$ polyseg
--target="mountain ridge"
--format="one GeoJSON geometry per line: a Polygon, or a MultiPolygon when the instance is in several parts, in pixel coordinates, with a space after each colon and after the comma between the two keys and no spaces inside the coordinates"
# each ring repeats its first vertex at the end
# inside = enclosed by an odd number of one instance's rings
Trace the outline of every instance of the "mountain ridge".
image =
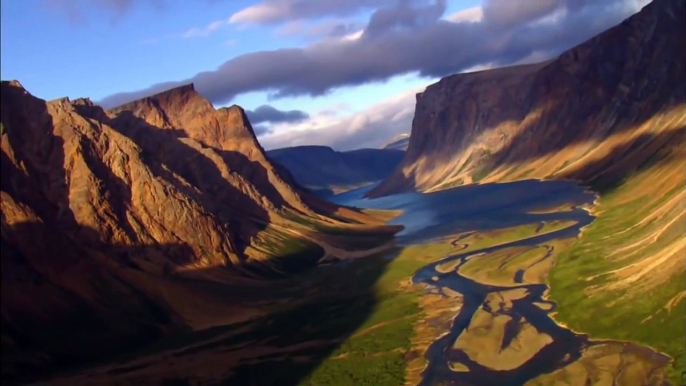
{"type": "Polygon", "coordinates": [[[581,170],[571,170],[571,164],[582,167],[594,161],[594,151],[598,158],[620,138],[607,142],[610,146],[594,147],[613,135],[625,135],[628,142],[635,140],[644,130],[632,130],[661,113],[677,117],[684,98],[682,90],[673,86],[683,80],[684,73],[683,8],[680,2],[672,0],[655,0],[640,12],[614,27],[567,51],[554,60],[536,64],[516,66],[448,76],[419,94],[410,142],[405,158],[391,176],[370,193],[370,197],[412,190],[431,191],[473,182],[507,181],[524,178],[572,178],[586,183],[593,179],[581,170]],[[579,147],[578,151],[561,151],[571,144],[579,147]],[[633,79],[642,79],[642,83],[632,85],[633,79]]]}
{"type": "Polygon", "coordinates": [[[390,149],[362,149],[340,152],[325,146],[299,146],[272,150],[267,152],[268,157],[288,169],[299,184],[318,193],[322,197],[376,182],[387,177],[400,161],[404,153],[400,150],[390,149]]]}
{"type": "Polygon", "coordinates": [[[291,178],[269,162],[255,138],[244,112],[238,107],[216,110],[189,86],[132,102],[125,107],[107,111],[84,98],[72,101],[62,98],[47,102],[28,93],[17,80],[1,82],[2,190],[2,269],[3,379],[47,371],[140,346],[176,330],[198,329],[244,320],[263,312],[255,303],[266,296],[260,288],[266,280],[315,266],[320,260],[340,258],[329,244],[355,240],[356,234],[376,237],[381,245],[400,229],[359,211],[327,203],[289,183],[291,178]],[[338,232],[327,236],[328,228],[338,232]],[[68,339],[63,331],[74,332],[68,339]]]}

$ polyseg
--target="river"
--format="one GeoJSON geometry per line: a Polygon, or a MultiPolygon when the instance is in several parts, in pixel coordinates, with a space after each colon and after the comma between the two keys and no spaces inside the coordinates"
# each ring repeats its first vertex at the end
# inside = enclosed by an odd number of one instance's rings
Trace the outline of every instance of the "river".
{"type": "MultiPolygon", "coordinates": [[[[486,255],[514,247],[546,246],[548,252],[543,258],[549,258],[555,248],[547,244],[553,241],[577,237],[581,229],[595,219],[583,207],[591,205],[596,196],[584,188],[568,181],[541,181],[529,180],[510,183],[467,186],[428,194],[408,193],[368,200],[361,198],[372,186],[337,195],[330,200],[341,204],[363,208],[403,210],[403,214],[390,223],[404,225],[405,229],[399,236],[399,242],[404,245],[419,243],[450,234],[508,228],[526,224],[541,223],[534,236],[483,249],[461,252],[470,245],[461,243],[460,238],[453,240],[453,247],[459,247],[455,252],[419,269],[412,278],[414,285],[425,285],[442,293],[445,288],[461,294],[462,307],[454,317],[450,329],[431,344],[425,354],[427,365],[422,374],[422,385],[486,385],[517,386],[565,367],[579,360],[590,347],[601,344],[605,348],[615,345],[621,346],[622,350],[639,351],[647,349],[627,342],[591,341],[586,334],[573,332],[557,324],[551,317],[556,305],[545,298],[548,288],[546,284],[522,284],[523,270],[517,272],[512,285],[500,286],[485,284],[460,274],[460,268],[468,259],[479,259],[486,255]],[[480,348],[460,346],[459,340],[466,341],[466,332],[472,324],[483,323],[484,319],[491,321],[507,319],[505,327],[500,330],[489,325],[479,334],[503,334],[492,338],[502,342],[501,350],[494,353],[493,358],[485,365],[471,357],[478,357],[480,348]],[[529,347],[530,355],[515,365],[509,366],[497,363],[499,356],[518,335],[522,347],[538,345],[534,348],[529,347]],[[549,221],[569,221],[575,225],[541,234],[537,232],[549,221]],[[526,324],[534,328],[529,335],[545,343],[526,342],[526,336],[520,333],[526,324]],[[502,299],[499,303],[491,302],[495,295],[502,299]],[[447,264],[451,266],[450,270],[436,268],[447,264]],[[461,370],[455,371],[455,364],[461,365],[461,370]]],[[[648,365],[655,369],[663,366],[668,358],[652,351],[648,365]]],[[[482,335],[476,341],[485,342],[482,335]]],[[[480,331],[474,325],[472,331],[480,331]]],[[[470,332],[472,340],[475,332],[470,332]]]]}

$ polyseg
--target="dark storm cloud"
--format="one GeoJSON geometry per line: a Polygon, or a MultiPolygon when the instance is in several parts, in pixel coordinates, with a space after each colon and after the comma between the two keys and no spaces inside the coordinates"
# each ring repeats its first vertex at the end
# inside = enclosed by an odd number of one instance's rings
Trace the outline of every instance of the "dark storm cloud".
{"type": "MultiPolygon", "coordinates": [[[[500,24],[495,28],[485,15],[483,21],[474,23],[454,23],[437,18],[445,7],[442,1],[430,3],[401,0],[395,7],[378,9],[372,16],[361,37],[354,39],[328,38],[303,48],[284,49],[254,52],[230,59],[214,71],[203,72],[183,81],[156,85],[140,91],[111,95],[100,102],[107,108],[181,84],[193,82],[199,92],[215,103],[226,103],[239,94],[254,91],[267,91],[274,98],[303,95],[320,96],[337,87],[384,81],[395,75],[417,72],[423,76],[440,77],[482,64],[504,65],[516,62],[536,52],[556,54],[618,23],[635,11],[620,0],[611,0],[582,3],[578,0],[559,1],[557,8],[533,9],[506,20],[496,18],[500,24]],[[552,21],[530,23],[535,19],[554,14],[559,15],[552,21]]],[[[489,7],[496,3],[492,0],[489,7]]]]}
{"type": "Polygon", "coordinates": [[[269,105],[262,105],[254,110],[246,112],[251,124],[259,124],[264,122],[277,123],[283,123],[285,122],[290,123],[299,122],[310,117],[306,112],[298,110],[283,111],[275,108],[269,105]]]}

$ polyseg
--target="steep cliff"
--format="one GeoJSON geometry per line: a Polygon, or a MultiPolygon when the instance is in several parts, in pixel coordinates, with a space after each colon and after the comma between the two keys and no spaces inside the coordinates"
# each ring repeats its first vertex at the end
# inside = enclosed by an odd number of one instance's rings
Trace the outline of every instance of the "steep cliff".
{"type": "Polygon", "coordinates": [[[615,183],[626,172],[638,167],[654,155],[659,148],[663,151],[683,137],[686,65],[684,2],[677,0],[656,0],[629,19],[548,62],[449,76],[430,86],[418,96],[409,146],[404,159],[394,173],[369,195],[376,196],[411,190],[431,191],[461,184],[534,178],[574,178],[586,182],[605,180],[605,184],[615,183]]]}
{"type": "Polygon", "coordinates": [[[266,158],[242,109],[236,106],[215,110],[190,84],[107,111],[85,99],[44,101],[31,95],[15,80],[1,85],[2,249],[2,379],[73,364],[139,346],[172,330],[201,328],[246,319],[261,311],[254,303],[266,299],[256,283],[266,276],[281,275],[309,267],[329,255],[322,240],[329,228],[346,233],[378,234],[382,243],[397,230],[360,212],[326,203],[290,184],[293,178],[274,167],[266,158]]]}
{"type": "Polygon", "coordinates": [[[571,178],[599,193],[595,206],[589,210],[598,218],[583,230],[581,237],[557,258],[550,277],[550,295],[559,310],[555,318],[575,330],[590,334],[590,338],[634,340],[666,352],[675,359],[672,379],[677,382],[686,363],[684,321],[686,317],[685,287],[686,219],[686,3],[681,0],[655,0],[637,14],[609,30],[546,63],[449,76],[419,94],[409,148],[399,168],[370,195],[376,196],[414,189],[432,191],[475,182],[497,182],[531,178],[548,179],[571,178]]]}

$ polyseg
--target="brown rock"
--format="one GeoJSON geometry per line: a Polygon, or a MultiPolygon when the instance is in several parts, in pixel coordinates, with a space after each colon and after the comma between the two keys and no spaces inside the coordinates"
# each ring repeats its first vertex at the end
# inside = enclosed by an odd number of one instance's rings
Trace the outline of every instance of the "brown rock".
{"type": "Polygon", "coordinates": [[[646,163],[676,158],[673,149],[683,140],[686,121],[686,6],[682,0],[655,0],[629,19],[548,62],[449,76],[430,86],[418,96],[410,143],[404,159],[392,175],[368,195],[373,197],[410,190],[430,191],[471,182],[507,181],[528,178],[573,178],[590,184],[599,190],[609,188],[646,163]]]}
{"type": "MultiPolygon", "coordinates": [[[[195,329],[247,319],[260,311],[251,303],[265,300],[254,277],[281,265],[279,252],[258,248],[262,244],[297,237],[266,227],[273,225],[296,230],[299,222],[321,223],[387,235],[397,231],[360,212],[320,201],[291,183],[290,176],[275,168],[266,158],[241,107],[216,109],[190,86],[179,87],[106,112],[88,99],[43,101],[29,94],[17,81],[1,82],[2,226],[2,378],[46,370],[141,346],[174,329],[195,329]]],[[[323,254],[314,253],[290,256],[288,268],[313,266],[323,254]]],[[[310,240],[317,237],[310,229],[310,240]]]]}

